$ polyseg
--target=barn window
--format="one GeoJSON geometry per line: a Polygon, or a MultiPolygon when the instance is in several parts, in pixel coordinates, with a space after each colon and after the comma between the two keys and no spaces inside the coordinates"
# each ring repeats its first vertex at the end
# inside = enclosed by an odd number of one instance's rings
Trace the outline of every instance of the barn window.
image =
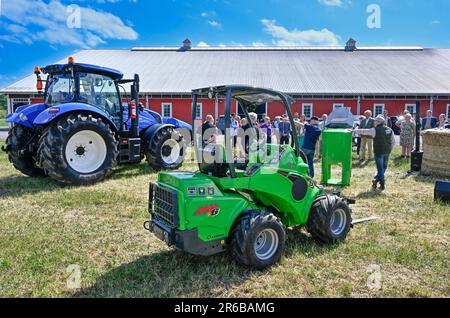
{"type": "Polygon", "coordinates": [[[406,104],[405,106],[405,110],[412,114],[414,114],[416,111],[416,104],[406,104]]]}
{"type": "Polygon", "coordinates": [[[374,109],[373,114],[374,112],[374,117],[378,116],[379,115],[383,115],[385,107],[385,104],[374,104],[374,109]]]}
{"type": "Polygon", "coordinates": [[[336,109],[344,107],[344,104],[342,103],[338,103],[340,104],[333,104],[333,110],[337,110],[336,109]]]}
{"type": "Polygon", "coordinates": [[[12,98],[11,101],[12,110],[14,111],[19,107],[21,106],[30,104],[30,99],[28,98],[12,98]]]}
{"type": "Polygon", "coordinates": [[[313,104],[311,103],[305,103],[303,104],[302,105],[302,115],[303,113],[306,117],[306,119],[311,119],[311,118],[313,115],[313,104]]]}
{"type": "Polygon", "coordinates": [[[448,104],[447,107],[447,120],[450,120],[450,104],[448,104]]]}
{"type": "Polygon", "coordinates": [[[202,119],[202,103],[197,103],[195,113],[195,118],[198,119],[202,119]]]}
{"type": "Polygon", "coordinates": [[[163,117],[172,117],[172,103],[162,103],[162,111],[161,113],[163,117]]]}

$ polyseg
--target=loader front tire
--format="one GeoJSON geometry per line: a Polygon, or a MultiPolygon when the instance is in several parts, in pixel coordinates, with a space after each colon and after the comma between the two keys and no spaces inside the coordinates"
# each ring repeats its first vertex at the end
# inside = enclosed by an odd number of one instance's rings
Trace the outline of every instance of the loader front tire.
{"type": "Polygon", "coordinates": [[[100,118],[95,118],[90,115],[79,114],[60,119],[57,123],[49,127],[42,136],[38,151],[42,166],[49,177],[55,180],[59,183],[71,185],[86,185],[101,181],[111,174],[115,165],[118,154],[118,142],[113,131],[110,128],[108,124],[102,122],[100,118]]]}
{"type": "Polygon", "coordinates": [[[245,214],[236,221],[231,233],[231,252],[237,261],[243,265],[260,270],[264,269],[275,264],[280,260],[285,248],[286,233],[285,228],[280,219],[270,212],[263,212],[258,211],[245,214]]]}

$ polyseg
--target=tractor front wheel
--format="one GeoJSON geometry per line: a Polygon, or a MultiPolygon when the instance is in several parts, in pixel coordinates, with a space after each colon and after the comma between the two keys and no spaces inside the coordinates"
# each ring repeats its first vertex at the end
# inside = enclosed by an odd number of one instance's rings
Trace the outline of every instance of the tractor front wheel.
{"type": "Polygon", "coordinates": [[[156,171],[165,170],[174,170],[179,168],[183,163],[185,155],[186,146],[182,136],[176,129],[170,126],[168,126],[160,129],[149,143],[147,153],[147,160],[151,168],[156,171]]]}
{"type": "Polygon", "coordinates": [[[352,222],[351,211],[346,201],[342,198],[335,195],[326,195],[318,198],[314,203],[311,209],[307,225],[307,229],[314,239],[319,242],[325,244],[333,244],[345,240],[346,237],[351,227],[352,222]]]}
{"type": "Polygon", "coordinates": [[[43,170],[39,167],[38,167],[35,159],[37,144],[37,138],[31,129],[20,125],[16,125],[10,129],[6,141],[6,147],[8,154],[8,158],[15,168],[27,176],[43,176],[44,174],[43,170]]]}
{"type": "Polygon", "coordinates": [[[258,269],[263,269],[277,263],[280,259],[285,248],[286,233],[284,226],[279,219],[274,214],[267,212],[251,212],[240,217],[236,222],[231,234],[231,251],[234,256],[241,264],[258,269]]]}
{"type": "Polygon", "coordinates": [[[66,184],[77,185],[93,184],[104,179],[112,173],[112,169],[116,164],[116,159],[118,155],[118,141],[108,125],[104,123],[98,118],[94,118],[89,115],[81,115],[75,116],[74,115],[61,119],[55,124],[49,127],[42,136],[38,152],[43,167],[46,173],[53,179],[60,183],[66,184]]]}

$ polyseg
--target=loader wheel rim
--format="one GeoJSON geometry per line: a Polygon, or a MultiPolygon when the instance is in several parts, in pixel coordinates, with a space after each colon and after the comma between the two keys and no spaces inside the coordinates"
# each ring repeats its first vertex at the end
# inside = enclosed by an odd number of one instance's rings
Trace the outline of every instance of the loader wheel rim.
{"type": "Polygon", "coordinates": [[[278,249],[279,242],[279,238],[278,234],[275,230],[271,229],[263,229],[258,235],[254,245],[255,253],[258,259],[262,261],[266,261],[273,257],[276,253],[278,249]]]}
{"type": "Polygon", "coordinates": [[[341,235],[344,231],[346,227],[347,220],[347,216],[344,210],[342,209],[336,209],[331,216],[330,223],[331,232],[335,235],[337,236],[341,235]]]}
{"type": "Polygon", "coordinates": [[[71,168],[79,173],[87,174],[95,171],[103,165],[107,155],[107,149],[106,144],[102,136],[96,132],[91,130],[84,130],[78,132],[71,136],[66,145],[65,154],[67,163],[71,168]]]}
{"type": "Polygon", "coordinates": [[[167,165],[171,165],[176,163],[179,161],[181,153],[181,148],[179,144],[176,140],[172,139],[167,139],[163,144],[161,148],[161,158],[163,162],[167,165]]]}

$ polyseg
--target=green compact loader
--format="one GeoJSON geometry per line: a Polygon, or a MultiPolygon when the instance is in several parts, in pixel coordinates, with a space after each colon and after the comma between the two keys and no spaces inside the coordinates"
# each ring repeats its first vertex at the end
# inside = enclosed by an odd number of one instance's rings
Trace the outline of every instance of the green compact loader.
{"type": "Polygon", "coordinates": [[[293,132],[294,148],[287,145],[265,144],[265,138],[260,138],[263,133],[250,122],[241,140],[246,140],[244,148],[246,153],[243,160],[235,158],[233,137],[230,133],[232,105],[237,101],[246,117],[255,106],[266,102],[277,101],[282,103],[293,128],[294,124],[291,107],[295,100],[284,94],[271,90],[245,86],[230,85],[193,90],[193,116],[194,148],[199,168],[198,172],[160,172],[156,183],[150,183],[149,202],[150,221],[146,222],[145,227],[169,245],[195,255],[207,256],[229,250],[241,264],[258,269],[263,269],[279,261],[285,248],[286,229],[304,225],[315,240],[324,244],[332,244],[345,240],[352,224],[351,210],[349,206],[353,200],[343,198],[336,194],[327,194],[308,174],[307,160],[300,147],[294,128],[293,132]],[[195,118],[197,99],[205,96],[225,99],[225,135],[218,130],[213,142],[207,143],[201,134],[201,129],[194,129],[200,125],[195,118]]]}

